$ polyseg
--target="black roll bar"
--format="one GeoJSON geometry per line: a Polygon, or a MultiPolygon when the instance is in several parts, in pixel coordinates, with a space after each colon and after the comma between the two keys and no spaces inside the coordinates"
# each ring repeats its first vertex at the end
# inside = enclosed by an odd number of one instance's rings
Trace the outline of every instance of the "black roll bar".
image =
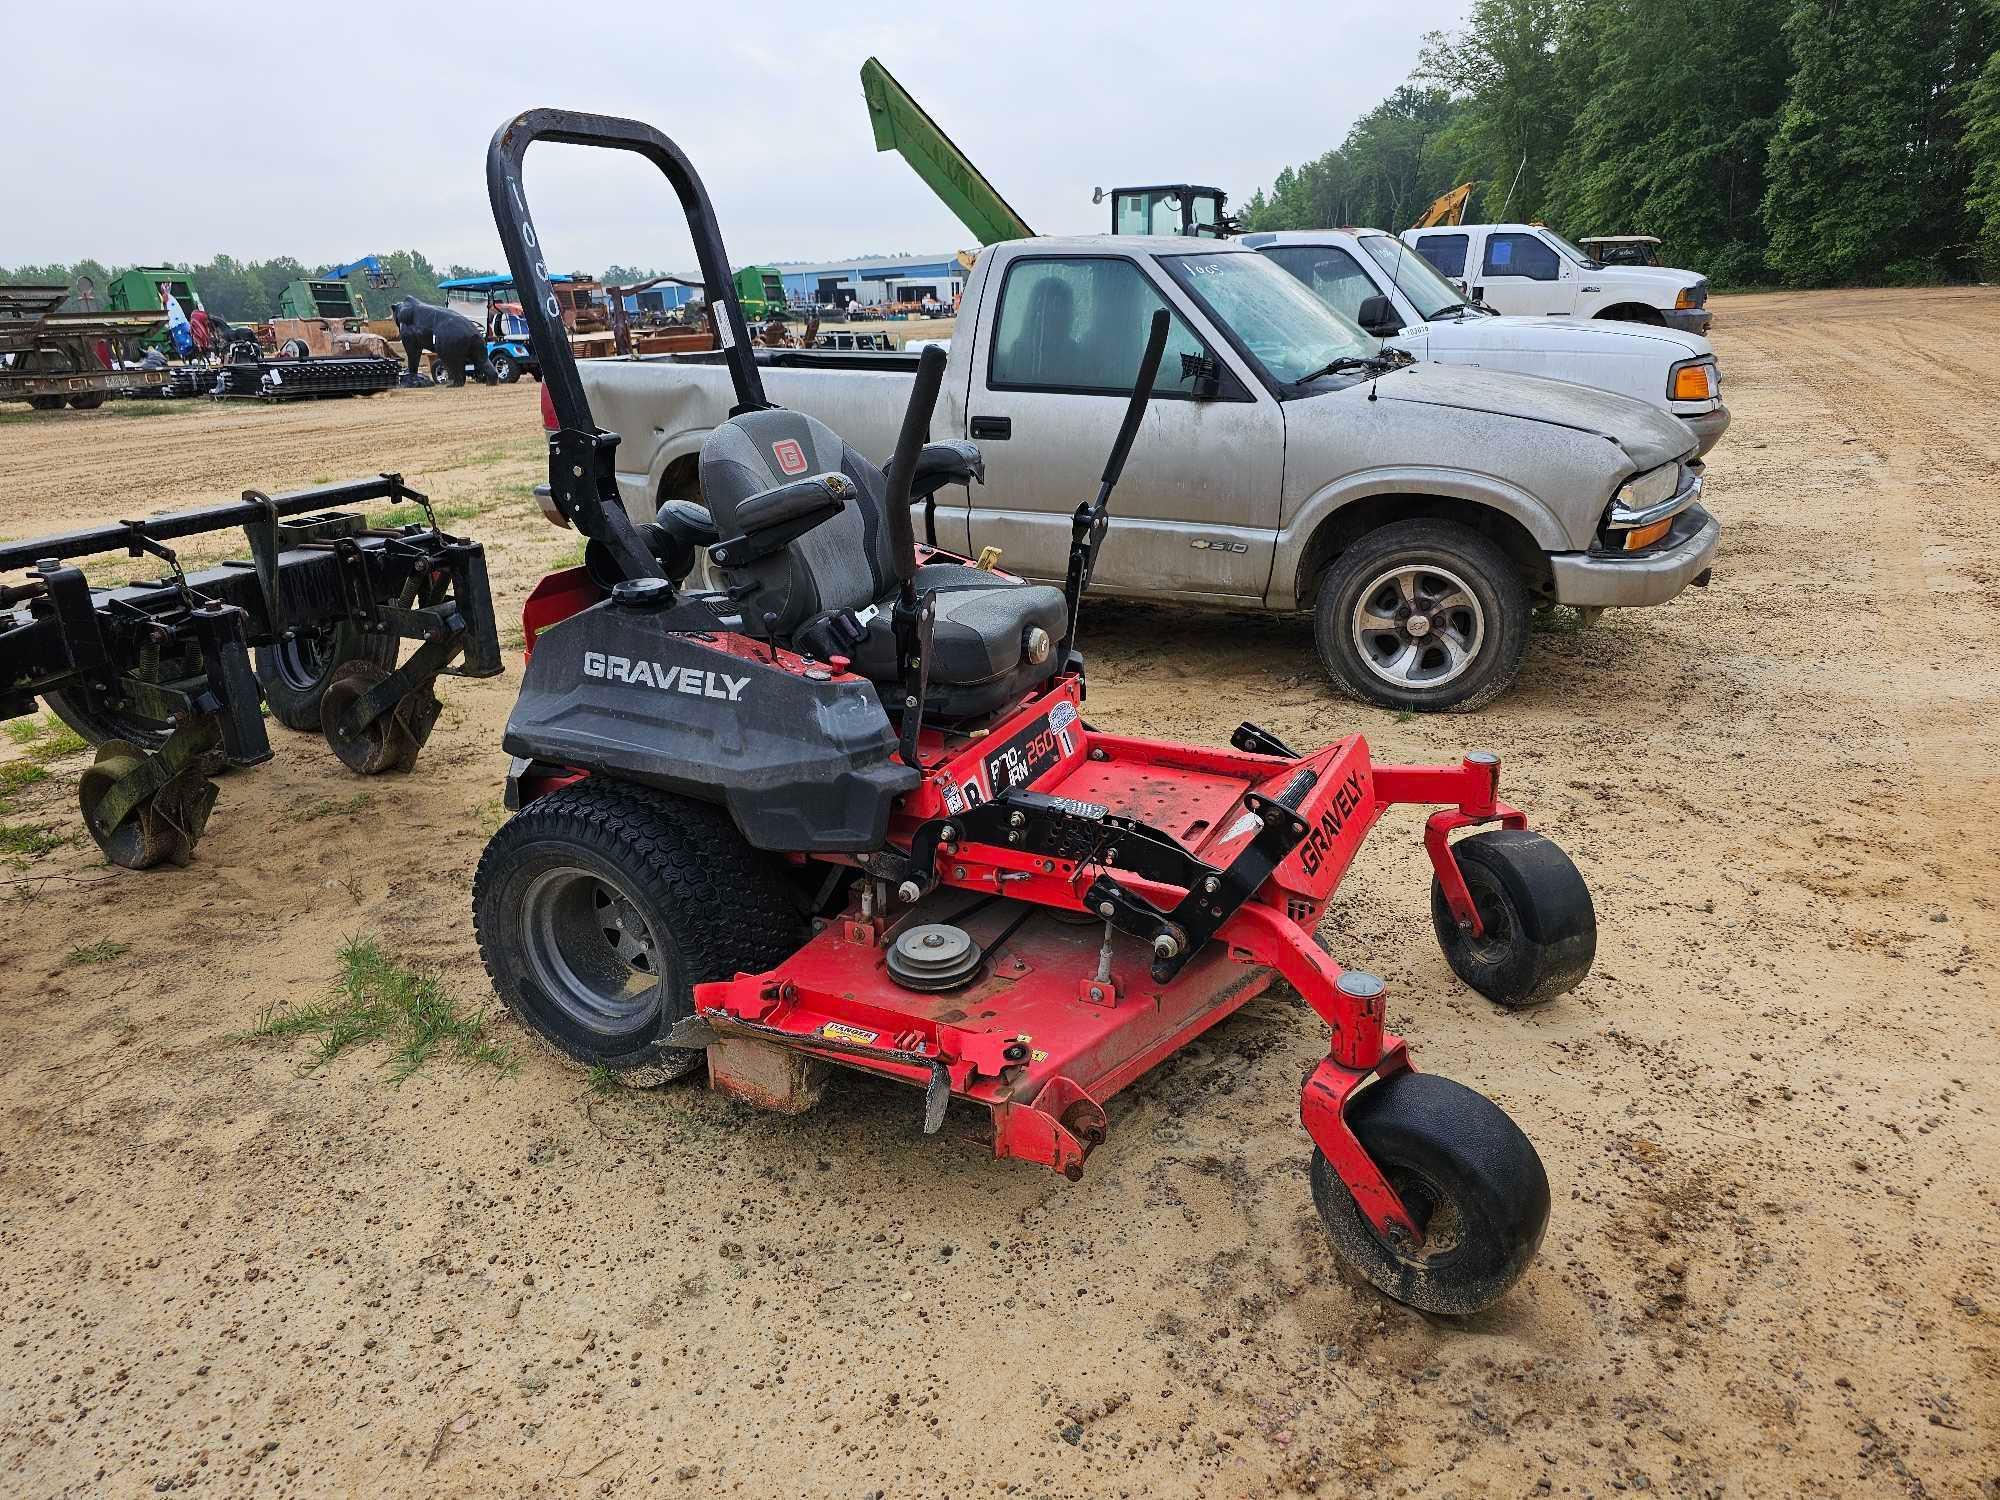
{"type": "Polygon", "coordinates": [[[586,537],[602,542],[625,578],[662,577],[658,564],[632,527],[617,494],[613,457],[618,436],[596,428],[567,337],[541,242],[531,219],[521,184],[522,162],[529,146],[539,140],[634,152],[655,164],[673,187],[686,216],[710,307],[719,309],[716,325],[740,411],[767,407],[750,337],[708,194],[688,158],[670,139],[645,123],[610,116],[547,108],[526,111],[500,124],[489,145],[486,167],[489,201],[526,320],[560,430],[551,438],[551,486],[555,503],[586,537]]]}

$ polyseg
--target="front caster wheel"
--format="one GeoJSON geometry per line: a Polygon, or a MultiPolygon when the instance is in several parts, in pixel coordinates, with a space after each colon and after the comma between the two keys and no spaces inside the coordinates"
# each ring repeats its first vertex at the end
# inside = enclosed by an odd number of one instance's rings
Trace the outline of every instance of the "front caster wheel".
{"type": "Polygon", "coordinates": [[[132,870],[143,870],[165,863],[187,866],[219,794],[198,763],[186,765],[147,795],[115,815],[111,811],[119,784],[144,769],[149,753],[130,742],[112,739],[100,744],[94,764],[84,771],[78,786],[79,806],[87,829],[110,863],[132,870]]]}
{"type": "Polygon", "coordinates": [[[395,706],[351,734],[342,729],[342,716],[350,706],[391,675],[390,670],[374,661],[356,658],[339,664],[329,673],[320,697],[320,722],[325,739],[343,764],[358,774],[369,776],[412,769],[443,707],[427,682],[408,691],[395,706]]]}
{"type": "Polygon", "coordinates": [[[702,1067],[702,1050],[665,1046],[662,1038],[677,1024],[693,1016],[693,985],[771,969],[797,949],[802,937],[798,913],[771,858],[749,847],[725,812],[711,806],[590,777],[536,799],[499,829],[481,857],[473,887],[474,921],[482,959],[504,1006],[557,1052],[586,1065],[609,1069],[630,1086],[654,1087],[702,1067]]]}
{"type": "Polygon", "coordinates": [[[1437,939],[1454,974],[1485,997],[1511,1009],[1544,1003],[1576,987],[1587,975],[1594,959],[1597,929],[1592,898],[1580,872],[1556,843],[1533,831],[1503,829],[1473,835],[1452,847],[1484,931],[1477,938],[1460,929],[1434,876],[1430,906],[1437,939]]]}
{"type": "Polygon", "coordinates": [[[1324,1154],[1315,1148],[1309,1176],[1316,1207],[1339,1256],[1386,1295],[1429,1314],[1474,1314],[1495,1302],[1520,1278],[1539,1246],[1550,1212],[1550,1191],[1543,1165],[1528,1138],[1498,1106],[1473,1090],[1436,1075],[1402,1072],[1354,1094],[1345,1115],[1348,1125],[1400,1198],[1423,1234],[1422,1245],[1397,1249],[1378,1236],[1324,1154]]]}

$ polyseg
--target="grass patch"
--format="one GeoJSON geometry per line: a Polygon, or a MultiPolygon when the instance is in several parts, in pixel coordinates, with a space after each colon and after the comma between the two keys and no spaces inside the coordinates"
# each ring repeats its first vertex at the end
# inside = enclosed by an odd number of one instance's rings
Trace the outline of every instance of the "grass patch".
{"type": "Polygon", "coordinates": [[[511,815],[506,808],[502,799],[496,797],[481,801],[474,809],[474,814],[482,831],[490,838],[507,822],[511,815]]]}
{"type": "Polygon", "coordinates": [[[0,854],[33,858],[46,854],[68,842],[68,836],[27,824],[0,823],[0,854]]]}
{"type": "MultiPolygon", "coordinates": [[[[0,764],[0,794],[8,794],[48,780],[50,773],[43,767],[30,761],[17,761],[0,764]]],[[[0,795],[0,816],[12,812],[12,806],[6,795],[0,795]]]]}
{"type": "Polygon", "coordinates": [[[110,940],[103,940],[95,943],[73,947],[66,957],[65,964],[72,966],[90,965],[112,961],[128,952],[130,945],[110,940]]]}
{"type": "Polygon", "coordinates": [[[359,791],[346,798],[322,798],[310,803],[293,813],[290,820],[295,823],[310,823],[329,817],[351,815],[365,809],[373,801],[371,792],[359,791]]]}
{"type": "Polygon", "coordinates": [[[47,780],[50,773],[42,766],[29,761],[0,763],[0,792],[13,792],[47,780]]]}
{"type": "Polygon", "coordinates": [[[300,1070],[309,1073],[324,1067],[351,1047],[384,1042],[391,1051],[385,1070],[393,1083],[408,1079],[440,1052],[465,1066],[491,1067],[505,1076],[516,1068],[514,1052],[489,1040],[487,1014],[466,1009],[446,993],[437,975],[418,972],[385,956],[374,938],[349,939],[338,952],[340,974],[333,992],[325,1001],[283,1013],[266,1010],[249,1037],[313,1042],[313,1052],[300,1070]]]}
{"type": "Polygon", "coordinates": [[[559,569],[580,566],[584,563],[588,539],[578,541],[554,562],[553,567],[559,569]]]}
{"type": "Polygon", "coordinates": [[[623,1087],[617,1071],[603,1064],[597,1064],[590,1069],[588,1077],[588,1086],[592,1093],[601,1096],[613,1095],[621,1091],[623,1087]]]}
{"type": "Polygon", "coordinates": [[[194,402],[181,400],[131,400],[108,402],[101,410],[103,415],[127,418],[139,418],[156,416],[195,409],[194,402]]]}
{"type": "Polygon", "coordinates": [[[32,761],[43,763],[59,759],[85,750],[88,746],[82,736],[51,716],[44,722],[40,735],[27,749],[32,761]]]}
{"type": "MultiPolygon", "coordinates": [[[[433,509],[439,523],[477,518],[488,508],[488,504],[477,501],[457,501],[433,504],[433,509]]],[[[426,518],[422,508],[414,504],[402,504],[389,507],[371,524],[383,528],[425,523],[426,518]]]]}
{"type": "MultiPolygon", "coordinates": [[[[86,741],[52,714],[38,719],[24,718],[7,721],[4,726],[8,739],[25,748],[34,762],[46,762],[85,749],[86,741]]],[[[46,772],[35,775],[24,771],[12,773],[22,778],[20,784],[42,779],[46,772]]]]}

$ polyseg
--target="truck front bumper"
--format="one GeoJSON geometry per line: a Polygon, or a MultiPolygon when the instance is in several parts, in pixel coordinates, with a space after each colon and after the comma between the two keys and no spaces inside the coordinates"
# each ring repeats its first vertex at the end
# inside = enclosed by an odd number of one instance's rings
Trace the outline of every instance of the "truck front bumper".
{"type": "Polygon", "coordinates": [[[1730,424],[1731,415],[1726,406],[1719,403],[1712,411],[1691,415],[1675,414],[1694,431],[1697,439],[1697,457],[1705,457],[1725,433],[1730,424]]]}
{"type": "Polygon", "coordinates": [[[1556,601],[1578,607],[1630,607],[1662,604],[1690,585],[1706,586],[1719,544],[1720,522],[1697,503],[1681,513],[1668,537],[1657,549],[1634,555],[1595,550],[1550,557],[1556,601]]]}
{"type": "Polygon", "coordinates": [[[1661,316],[1666,326],[1685,333],[1706,337],[1712,325],[1712,313],[1705,307],[1699,308],[1662,310],[1661,316]]]}

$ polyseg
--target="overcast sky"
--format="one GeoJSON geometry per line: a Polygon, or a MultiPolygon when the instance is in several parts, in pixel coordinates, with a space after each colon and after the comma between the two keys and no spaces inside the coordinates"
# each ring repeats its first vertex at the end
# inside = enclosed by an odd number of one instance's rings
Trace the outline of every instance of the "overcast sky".
{"type": "MultiPolygon", "coordinates": [[[[356,51],[355,7],[185,0],[168,7],[95,0],[64,20],[10,28],[7,114],[15,126],[0,159],[0,265],[96,258],[110,264],[294,255],[309,263],[416,247],[438,264],[502,265],[483,188],[483,151],[502,117],[541,104],[632,116],[656,125],[685,149],[706,182],[734,263],[826,259],[864,253],[959,249],[971,238],[895,153],[875,153],[857,73],[867,55],[881,59],[1039,233],[1098,231],[1109,212],[1090,203],[1091,186],[1168,180],[1216,183],[1240,201],[1286,166],[1336,146],[1351,122],[1409,74],[1424,32],[1458,23],[1464,0],[1368,0],[926,5],[799,3],[628,6],[505,1],[390,6],[413,40],[356,51]]],[[[665,182],[635,158],[543,145],[528,156],[527,191],[552,264],[595,271],[607,264],[691,267],[686,234],[665,182]]]]}

